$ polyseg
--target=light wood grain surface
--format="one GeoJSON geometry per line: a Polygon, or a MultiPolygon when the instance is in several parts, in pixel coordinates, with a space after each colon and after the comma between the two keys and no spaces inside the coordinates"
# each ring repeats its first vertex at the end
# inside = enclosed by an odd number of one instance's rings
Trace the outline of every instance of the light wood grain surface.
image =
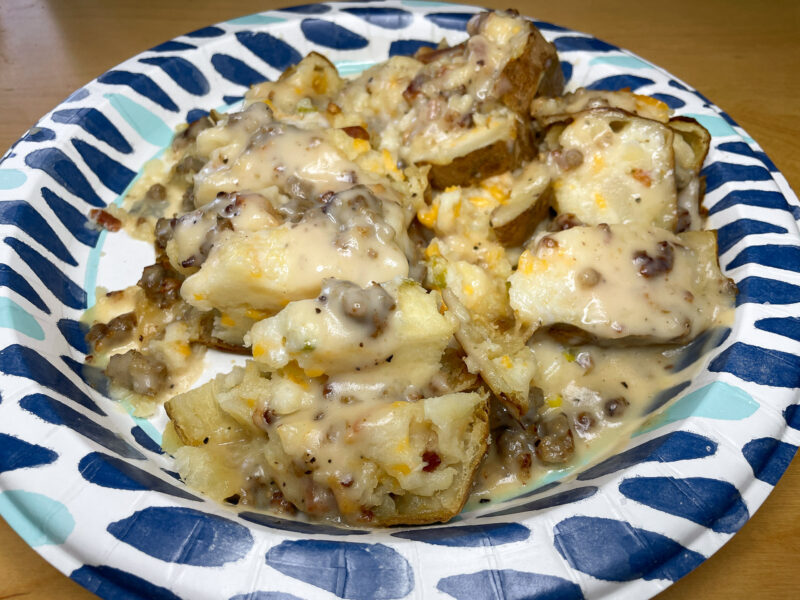
{"type": "MultiPolygon", "coordinates": [[[[788,0],[761,3],[729,0],[700,0],[583,2],[576,0],[546,2],[502,0],[483,4],[502,9],[511,4],[525,14],[588,33],[634,52],[694,86],[725,110],[756,139],[785,175],[795,191],[800,189],[800,3],[788,0]]],[[[286,1],[243,1],[95,0],[0,0],[0,151],[8,147],[42,116],[72,91],[127,58],[172,37],[218,21],[285,5],[286,1]]],[[[661,600],[683,599],[800,598],[800,463],[795,461],[761,509],[730,542],[698,569],[657,597],[661,600]]],[[[21,598],[28,600],[87,600],[95,597],[58,572],[35,553],[0,518],[0,599],[21,598]]]]}

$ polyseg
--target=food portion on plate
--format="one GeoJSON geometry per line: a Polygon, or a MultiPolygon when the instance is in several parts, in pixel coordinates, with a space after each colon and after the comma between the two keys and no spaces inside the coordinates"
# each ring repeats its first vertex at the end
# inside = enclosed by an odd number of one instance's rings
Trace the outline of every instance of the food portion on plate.
{"type": "Polygon", "coordinates": [[[736,287],[719,270],[715,232],[703,230],[701,168],[711,137],[695,120],[672,116],[665,103],[626,91],[563,91],[563,77],[555,50],[529,21],[512,12],[487,12],[472,18],[465,42],[391,58],[348,80],[324,57],[313,52],[277,80],[252,86],[241,108],[225,115],[215,111],[181,129],[162,157],[148,164],[122,204],[93,214],[100,225],[154,242],[155,260],[128,289],[103,293],[88,314],[91,364],[104,369],[115,397],[126,399],[143,417],[164,407],[170,420],[163,439],[185,483],[227,504],[288,514],[303,513],[340,524],[380,526],[448,521],[472,498],[478,503],[501,499],[555,469],[586,464],[634,430],[655,395],[679,381],[673,367],[682,345],[731,319],[736,287]],[[194,388],[208,349],[247,356],[245,363],[194,388]]]}

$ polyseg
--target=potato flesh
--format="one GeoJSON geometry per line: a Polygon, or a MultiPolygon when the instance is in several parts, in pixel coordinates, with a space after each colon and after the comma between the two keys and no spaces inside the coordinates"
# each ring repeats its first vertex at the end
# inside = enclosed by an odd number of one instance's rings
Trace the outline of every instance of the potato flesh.
{"type": "Polygon", "coordinates": [[[176,457],[181,473],[198,487],[222,500],[225,495],[240,494],[245,504],[254,500],[248,494],[248,478],[261,477],[263,486],[276,486],[291,503],[318,516],[345,521],[407,519],[417,522],[445,521],[459,511],[468,493],[471,476],[486,448],[488,430],[486,424],[486,397],[476,393],[458,393],[411,402],[379,402],[357,403],[315,418],[327,404],[319,388],[297,374],[264,376],[254,363],[171,400],[166,406],[173,425],[184,446],[177,450],[176,457]],[[286,395],[277,395],[276,380],[293,379],[307,392],[308,401],[286,406],[286,395]],[[275,415],[259,429],[245,416],[254,408],[275,415]],[[398,505],[426,506],[427,513],[404,514],[398,505]]]}
{"type": "Polygon", "coordinates": [[[583,159],[577,167],[562,170],[553,180],[556,210],[560,213],[572,213],[584,224],[638,223],[673,230],[677,217],[677,193],[674,173],[673,132],[663,124],[612,110],[594,109],[574,116],[573,120],[563,131],[558,139],[561,153],[577,152],[583,159]]]}
{"type": "Polygon", "coordinates": [[[716,252],[716,238],[713,232],[697,231],[676,235],[668,231],[627,225],[577,227],[543,236],[521,255],[517,271],[511,276],[510,302],[518,318],[535,327],[567,325],[586,332],[595,342],[670,343],[687,341],[714,324],[724,308],[732,306],[733,298],[728,280],[720,273],[716,252]]]}
{"type": "Polygon", "coordinates": [[[385,363],[391,357],[382,372],[385,379],[404,379],[410,374],[416,375],[415,385],[425,385],[433,373],[429,373],[431,366],[435,368],[456,327],[449,315],[440,313],[441,301],[437,292],[428,293],[414,281],[406,280],[398,283],[383,284],[390,292],[396,307],[374,317],[384,319],[378,331],[372,318],[360,319],[349,315],[347,311],[351,306],[330,298],[293,302],[273,317],[260,321],[250,330],[249,339],[255,359],[271,369],[283,368],[292,360],[308,372],[322,372],[332,375],[348,371],[363,370],[385,363]],[[386,371],[396,372],[394,377],[386,371]]]}

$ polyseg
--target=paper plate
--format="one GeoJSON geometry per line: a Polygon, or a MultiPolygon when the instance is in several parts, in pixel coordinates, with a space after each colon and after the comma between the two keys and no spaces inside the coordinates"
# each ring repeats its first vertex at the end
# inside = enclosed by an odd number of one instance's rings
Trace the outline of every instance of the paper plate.
{"type": "Polygon", "coordinates": [[[696,567],[736,533],[771,491],[800,444],[800,413],[796,405],[800,380],[800,248],[797,225],[800,205],[780,173],[751,138],[708,99],[664,71],[631,54],[592,37],[546,23],[536,23],[558,49],[570,88],[621,89],[651,95],[701,122],[714,136],[704,171],[709,225],[719,230],[720,263],[739,288],[735,325],[715,348],[698,343],[684,361],[703,361],[701,373],[659,396],[654,404],[672,403],[621,451],[566,482],[552,481],[517,498],[464,514],[450,524],[374,531],[344,530],[227,509],[184,487],[157,443],[162,422],[136,420],[87,384],[81,367],[86,349],[79,318],[99,284],[114,288],[134,283],[151,250],[87,228],[87,211],[117,200],[146,161],[167,145],[176,126],[209,110],[237,103],[251,83],[276,76],[312,49],[327,54],[346,75],[392,55],[413,53],[420,45],[460,41],[474,7],[406,1],[315,4],[248,16],[189,33],[138,55],[75,92],[19,140],[0,161],[0,390],[0,512],[24,539],[61,571],[105,599],[235,599],[344,598],[358,600],[413,598],[649,598],[696,567]]]}

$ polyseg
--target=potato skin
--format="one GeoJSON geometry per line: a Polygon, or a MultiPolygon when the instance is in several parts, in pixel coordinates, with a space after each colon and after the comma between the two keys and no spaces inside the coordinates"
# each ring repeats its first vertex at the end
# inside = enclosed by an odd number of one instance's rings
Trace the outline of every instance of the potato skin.
{"type": "Polygon", "coordinates": [[[460,157],[445,165],[430,164],[428,175],[429,182],[434,189],[441,190],[451,186],[467,187],[479,183],[485,178],[512,170],[518,167],[523,161],[530,160],[534,154],[531,132],[526,122],[520,121],[517,125],[516,139],[508,141],[501,140],[460,157]]]}
{"type": "Polygon", "coordinates": [[[443,499],[444,493],[433,497],[423,499],[415,497],[419,502],[413,506],[413,512],[408,512],[401,509],[393,514],[376,514],[373,524],[386,527],[396,525],[422,525],[448,521],[459,513],[468,499],[473,478],[482,461],[488,447],[489,427],[489,413],[488,400],[485,400],[476,406],[473,416],[473,427],[469,433],[470,439],[470,445],[469,454],[472,460],[463,467],[457,478],[461,482],[461,486],[453,490],[448,490],[448,497],[443,499]]]}
{"type": "Polygon", "coordinates": [[[529,38],[522,56],[506,65],[496,88],[511,88],[499,95],[501,101],[509,108],[520,114],[526,114],[531,102],[535,96],[556,96],[562,94],[564,85],[564,78],[554,45],[546,41],[538,31],[532,25],[529,38]]]}

